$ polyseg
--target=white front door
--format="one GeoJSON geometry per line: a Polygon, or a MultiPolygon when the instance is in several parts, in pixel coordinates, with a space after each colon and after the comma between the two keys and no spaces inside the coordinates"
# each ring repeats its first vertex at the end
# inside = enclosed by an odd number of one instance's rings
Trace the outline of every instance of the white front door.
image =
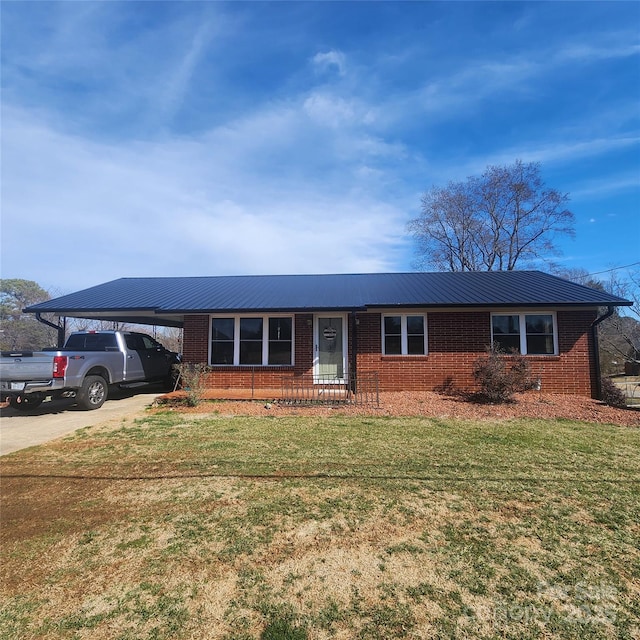
{"type": "Polygon", "coordinates": [[[315,316],[314,345],[314,380],[321,383],[334,382],[339,383],[344,381],[347,368],[347,345],[346,316],[340,315],[315,316]]]}

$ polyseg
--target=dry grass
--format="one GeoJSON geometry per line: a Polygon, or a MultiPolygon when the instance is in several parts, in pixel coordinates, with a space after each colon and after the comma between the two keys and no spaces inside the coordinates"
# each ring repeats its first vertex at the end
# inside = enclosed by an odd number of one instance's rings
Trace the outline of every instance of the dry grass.
{"type": "Polygon", "coordinates": [[[558,420],[457,421],[419,418],[329,417],[247,417],[212,415],[197,417],[171,412],[108,428],[90,428],[64,440],[2,458],[2,602],[0,638],[182,639],[237,640],[287,638],[292,640],[413,638],[638,638],[640,613],[640,471],[639,430],[558,420]]]}

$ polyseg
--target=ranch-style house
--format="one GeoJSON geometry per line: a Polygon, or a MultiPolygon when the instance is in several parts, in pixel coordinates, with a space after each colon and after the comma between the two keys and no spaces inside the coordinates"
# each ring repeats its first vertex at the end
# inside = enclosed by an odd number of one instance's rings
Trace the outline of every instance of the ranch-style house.
{"type": "Polygon", "coordinates": [[[434,390],[450,383],[460,388],[473,388],[472,363],[494,342],[506,351],[525,355],[543,391],[597,397],[599,390],[599,370],[597,356],[597,325],[618,306],[631,305],[627,300],[538,271],[500,271],[492,272],[461,272],[304,275],[123,278],[28,307],[25,312],[42,314],[183,328],[183,360],[188,363],[203,363],[209,366],[208,385],[220,391],[247,388],[253,391],[280,389],[284,379],[314,384],[355,385],[357,381],[374,378],[379,391],[412,390],[434,390]]]}

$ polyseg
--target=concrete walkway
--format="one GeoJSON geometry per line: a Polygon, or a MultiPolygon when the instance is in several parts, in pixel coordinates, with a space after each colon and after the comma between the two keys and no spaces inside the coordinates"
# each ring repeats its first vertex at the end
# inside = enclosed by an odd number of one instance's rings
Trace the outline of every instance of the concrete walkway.
{"type": "Polygon", "coordinates": [[[134,394],[121,392],[112,396],[100,409],[89,411],[82,410],[73,404],[73,400],[48,400],[31,412],[21,412],[8,407],[0,407],[0,455],[5,455],[18,450],[37,445],[62,437],[78,429],[134,416],[141,413],[161,394],[148,392],[134,394]]]}

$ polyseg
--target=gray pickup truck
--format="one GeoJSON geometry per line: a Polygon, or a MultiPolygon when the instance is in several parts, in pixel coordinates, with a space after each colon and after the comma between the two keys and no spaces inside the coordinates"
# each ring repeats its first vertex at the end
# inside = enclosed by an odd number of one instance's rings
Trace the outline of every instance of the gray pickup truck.
{"type": "Polygon", "coordinates": [[[70,334],[63,348],[59,350],[27,351],[2,351],[0,358],[0,400],[8,399],[12,407],[22,410],[28,410],[39,406],[46,397],[75,397],[78,405],[87,410],[98,409],[107,400],[110,384],[125,388],[163,381],[170,384],[175,371],[174,365],[180,361],[179,355],[166,349],[158,342],[146,334],[126,331],[83,331],[70,334]]]}

